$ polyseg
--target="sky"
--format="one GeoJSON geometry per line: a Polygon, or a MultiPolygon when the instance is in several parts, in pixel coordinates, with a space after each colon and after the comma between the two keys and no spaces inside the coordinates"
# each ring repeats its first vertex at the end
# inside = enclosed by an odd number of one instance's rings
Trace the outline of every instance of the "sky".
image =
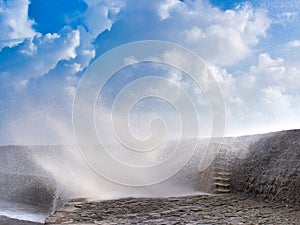
{"type": "MultiPolygon", "coordinates": [[[[206,0],[189,0],[185,1],[169,0],[142,1],[100,0],[43,0],[0,0],[0,144],[24,144],[71,143],[73,139],[72,128],[72,104],[78,82],[88,67],[102,54],[122,44],[143,40],[160,40],[173,42],[192,50],[202,58],[211,70],[222,91],[226,110],[226,124],[225,135],[230,136],[267,132],[288,129],[300,128],[300,14],[300,0],[287,1],[279,0],[270,1],[206,0]]],[[[187,88],[197,99],[197,94],[183,75],[170,70],[166,77],[187,88]]],[[[116,79],[107,89],[107,96],[113,96],[112,90],[118,90],[122,82],[116,79]]]]}

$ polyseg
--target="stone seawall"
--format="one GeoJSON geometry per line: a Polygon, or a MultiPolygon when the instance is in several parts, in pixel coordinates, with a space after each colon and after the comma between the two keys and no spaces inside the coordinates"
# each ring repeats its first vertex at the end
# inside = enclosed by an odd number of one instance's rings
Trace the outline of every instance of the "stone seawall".
{"type": "Polygon", "coordinates": [[[241,158],[236,157],[233,161],[231,175],[231,188],[232,192],[241,193],[239,192],[250,194],[260,198],[286,202],[290,204],[300,205],[300,130],[292,130],[288,131],[277,132],[271,135],[262,136],[258,141],[251,144],[250,145],[245,156],[241,158]]]}
{"type": "Polygon", "coordinates": [[[205,171],[201,171],[199,175],[199,187],[200,191],[205,191],[211,193],[229,192],[252,195],[259,198],[280,201],[295,205],[300,205],[300,130],[290,130],[258,135],[254,135],[232,138],[224,138],[222,146],[213,162],[205,171]]]}
{"type": "Polygon", "coordinates": [[[32,156],[37,155],[45,158],[46,162],[49,158],[49,161],[59,157],[62,158],[61,147],[57,146],[0,146],[0,199],[13,201],[45,207],[51,209],[57,204],[61,204],[61,197],[59,192],[57,189],[57,184],[54,178],[46,171],[37,164],[36,159],[32,156]]]}
{"type": "MultiPolygon", "coordinates": [[[[208,195],[162,198],[130,198],[102,201],[88,201],[84,199],[75,199],[70,201],[46,219],[45,224],[138,224],[144,223],[149,224],[299,224],[300,218],[300,210],[299,205],[300,195],[300,130],[292,130],[260,135],[256,135],[233,138],[226,138],[222,141],[221,148],[211,165],[199,174],[199,191],[224,194],[220,195],[208,195]]],[[[221,139],[214,139],[215,143],[221,139]]]]}

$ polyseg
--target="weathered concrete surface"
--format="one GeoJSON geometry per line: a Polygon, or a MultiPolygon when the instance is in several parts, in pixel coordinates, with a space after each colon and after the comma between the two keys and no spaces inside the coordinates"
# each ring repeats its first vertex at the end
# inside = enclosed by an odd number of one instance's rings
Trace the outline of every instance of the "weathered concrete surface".
{"type": "MultiPolygon", "coordinates": [[[[233,164],[236,159],[245,159],[248,153],[250,145],[259,141],[262,136],[276,135],[276,132],[271,134],[262,134],[234,137],[217,138],[212,142],[216,142],[216,156],[212,162],[205,170],[199,171],[198,182],[198,190],[209,193],[215,193],[216,189],[215,184],[216,173],[223,172],[228,173],[232,173],[233,168],[233,164]]],[[[230,179],[231,181],[231,175],[230,179]]]]}
{"type": "Polygon", "coordinates": [[[0,146],[0,199],[4,199],[9,200],[48,207],[52,207],[54,201],[57,195],[57,186],[56,182],[51,175],[37,164],[33,156],[38,154],[45,158],[54,159],[55,155],[58,158],[62,158],[61,147],[57,146],[0,146]]]}
{"type": "Polygon", "coordinates": [[[260,139],[250,145],[245,156],[235,158],[232,163],[231,176],[231,191],[238,193],[247,193],[256,197],[265,199],[269,199],[277,201],[282,201],[291,204],[300,205],[300,130],[289,130],[261,136],[260,139]]]}
{"type": "Polygon", "coordinates": [[[284,202],[288,204],[300,205],[300,130],[290,130],[259,135],[254,135],[232,138],[225,138],[223,143],[215,159],[212,163],[206,170],[199,173],[199,190],[213,193],[217,190],[215,186],[216,180],[217,172],[221,172],[230,173],[229,182],[231,192],[246,194],[260,198],[284,202]]]}
{"type": "Polygon", "coordinates": [[[286,205],[270,203],[245,197],[230,195],[203,195],[201,196],[178,197],[168,198],[130,198],[115,200],[89,202],[84,200],[74,200],[57,210],[55,214],[47,218],[46,224],[50,225],[57,224],[300,224],[300,213],[299,209],[290,207],[286,205]]]}

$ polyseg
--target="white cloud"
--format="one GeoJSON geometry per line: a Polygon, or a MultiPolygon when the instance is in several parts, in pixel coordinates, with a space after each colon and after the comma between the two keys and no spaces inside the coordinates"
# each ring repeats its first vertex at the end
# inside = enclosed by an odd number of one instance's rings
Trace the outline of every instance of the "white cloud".
{"type": "Polygon", "coordinates": [[[287,43],[287,47],[292,48],[299,48],[300,46],[300,40],[295,40],[291,41],[287,43]]]}
{"type": "Polygon", "coordinates": [[[12,85],[16,87],[20,87],[24,86],[24,80],[26,80],[39,77],[47,73],[52,69],[54,69],[59,61],[63,60],[67,60],[74,59],[77,55],[76,49],[80,43],[80,32],[77,30],[67,31],[69,30],[65,30],[60,34],[55,34],[37,35],[31,39],[26,39],[23,43],[10,49],[16,53],[22,53],[20,54],[13,54],[9,57],[4,62],[0,62],[1,70],[8,71],[7,77],[8,79],[6,85],[12,85]],[[20,86],[18,85],[23,84],[20,86]]]}
{"type": "Polygon", "coordinates": [[[29,0],[10,1],[0,0],[0,31],[1,29],[0,38],[0,49],[6,46],[12,46],[16,44],[21,43],[26,38],[31,38],[37,33],[31,28],[34,22],[28,18],[28,12],[29,0]]]}
{"type": "MultiPolygon", "coordinates": [[[[292,129],[300,126],[300,121],[299,117],[300,109],[300,96],[299,92],[300,84],[300,68],[291,67],[281,58],[274,59],[268,53],[263,53],[257,56],[257,63],[249,68],[249,70],[240,75],[232,75],[225,69],[219,66],[209,65],[209,69],[221,88],[225,103],[226,111],[226,135],[237,135],[266,132],[285,129],[292,129]]],[[[169,79],[173,80],[190,94],[201,113],[205,104],[205,99],[203,99],[203,94],[199,88],[192,84],[190,80],[185,79],[185,76],[174,76],[170,73],[169,79]]],[[[183,63],[189,63],[184,61],[184,56],[181,61],[183,63]]],[[[201,81],[205,82],[205,78],[201,81]]]]}
{"type": "Polygon", "coordinates": [[[125,4],[123,1],[111,1],[107,0],[103,1],[91,0],[85,0],[86,4],[87,2],[88,7],[84,14],[84,22],[87,26],[92,39],[96,38],[99,34],[105,30],[110,30],[111,27],[114,21],[113,22],[113,17],[117,14],[118,14],[120,10],[125,4]]]}
{"type": "Polygon", "coordinates": [[[71,110],[72,102],[79,79],[78,75],[87,67],[96,55],[95,40],[99,34],[105,30],[109,30],[124,3],[123,1],[97,1],[91,0],[87,1],[88,8],[79,16],[82,21],[76,28],[66,26],[54,33],[43,34],[35,32],[32,28],[34,21],[28,19],[28,0],[12,1],[0,1],[0,27],[1,31],[0,38],[0,47],[1,57],[6,59],[0,61],[0,88],[5,95],[0,97],[0,102],[4,101],[5,114],[0,119],[0,123],[5,125],[8,131],[3,142],[20,144],[33,143],[69,143],[69,139],[63,134],[71,131],[71,110]],[[41,111],[48,115],[35,116],[41,111]],[[29,132],[27,127],[35,127],[29,132]],[[4,46],[9,46],[9,48],[1,49],[4,46]],[[3,41],[9,38],[9,42],[3,41]],[[10,21],[14,26],[12,28],[10,21]]]}
{"type": "Polygon", "coordinates": [[[210,63],[225,66],[235,65],[250,55],[253,51],[253,47],[258,44],[260,38],[266,36],[266,30],[269,28],[271,21],[267,16],[266,12],[262,10],[255,10],[251,7],[247,5],[243,5],[238,8],[231,10],[222,11],[207,4],[202,1],[197,0],[193,2],[183,3],[179,1],[171,0],[167,0],[160,3],[157,8],[157,12],[160,18],[168,21],[168,25],[175,24],[175,27],[165,27],[173,35],[171,39],[184,45],[194,50],[206,61],[210,63]]]}
{"type": "Polygon", "coordinates": [[[283,25],[287,25],[285,24],[290,23],[296,20],[296,19],[299,14],[296,10],[295,12],[284,12],[278,13],[274,22],[275,23],[283,25]]]}
{"type": "MultiPolygon", "coordinates": [[[[66,59],[75,58],[76,56],[76,49],[80,44],[80,32],[77,30],[72,30],[67,36],[68,41],[69,39],[69,45],[64,52],[65,55],[63,56],[61,56],[65,58],[66,59]]],[[[64,43],[67,43],[67,41],[64,41],[64,43]]]]}
{"type": "Polygon", "coordinates": [[[300,78],[296,74],[300,74],[300,68],[289,67],[284,60],[280,58],[276,59],[272,59],[269,54],[263,53],[258,56],[257,64],[251,67],[249,71],[239,76],[233,76],[218,67],[211,71],[219,74],[216,76],[222,76],[223,79],[219,79],[219,84],[222,89],[226,105],[227,121],[227,135],[237,135],[262,132],[268,132],[276,130],[289,129],[300,127],[299,111],[300,113],[300,96],[299,92],[300,84],[300,78]]]}
{"type": "MultiPolygon", "coordinates": [[[[265,11],[254,9],[246,4],[234,9],[225,11],[211,7],[207,2],[198,0],[182,2],[174,0],[147,2],[147,13],[143,14],[139,12],[137,21],[132,20],[143,3],[131,1],[129,5],[136,8],[127,9],[118,19],[124,20],[124,31],[127,25],[131,28],[127,34],[142,40],[148,37],[175,42],[184,45],[197,53],[207,62],[215,77],[222,89],[226,105],[228,129],[227,133],[233,135],[237,134],[263,132],[272,130],[285,129],[300,126],[299,114],[300,110],[300,68],[292,67],[282,58],[273,59],[268,53],[259,54],[256,48],[261,38],[265,37],[271,22],[265,11]],[[250,56],[257,57],[257,63],[238,75],[229,73],[226,67],[238,64],[250,56]],[[143,28],[138,27],[140,20],[143,28]]],[[[0,10],[0,39],[17,39],[18,45],[11,48],[6,60],[0,63],[1,86],[8,85],[31,88],[32,94],[38,96],[39,101],[37,105],[43,103],[47,112],[49,107],[54,111],[64,107],[68,108],[63,116],[59,113],[52,117],[65,121],[70,120],[70,104],[75,92],[75,87],[79,79],[77,75],[85,69],[96,55],[94,42],[103,31],[111,29],[116,17],[125,5],[124,1],[106,1],[87,0],[88,9],[81,16],[83,24],[77,26],[75,30],[65,27],[56,33],[42,35],[35,32],[32,28],[33,21],[28,19],[28,1],[22,0],[17,3],[13,1],[1,1],[0,10]],[[48,106],[47,102],[56,102],[55,106],[48,106]]],[[[201,107],[207,103],[200,90],[195,88],[182,74],[172,70],[168,70],[169,79],[195,96],[199,96],[197,104],[201,107]]],[[[162,57],[172,57],[174,63],[189,65],[190,62],[184,60],[181,55],[171,52],[162,57]]],[[[289,47],[300,47],[300,40],[294,40],[286,44],[289,47]]],[[[135,62],[134,57],[126,59],[124,63],[135,62]]],[[[50,134],[46,133],[41,140],[47,141],[50,134]]],[[[50,132],[55,133],[61,126],[57,126],[50,132]]],[[[285,14],[288,18],[293,19],[294,14],[285,14]]],[[[124,37],[119,36],[113,41],[117,42],[124,37]]],[[[117,31],[112,29],[114,35],[120,35],[117,31]]],[[[131,39],[126,36],[124,40],[128,41],[137,39],[131,39]]],[[[38,137],[40,129],[33,133],[38,137]]],[[[28,128],[35,120],[26,124],[28,128]]],[[[19,131],[20,135],[27,129],[19,131]]],[[[11,103],[12,109],[15,103],[11,103]]],[[[41,115],[41,124],[43,119],[41,115]]]]}
{"type": "Polygon", "coordinates": [[[28,7],[29,1],[23,0],[18,2],[14,1],[2,1],[0,5],[0,28],[4,31],[0,35],[0,40],[7,39],[18,39],[14,42],[1,42],[0,47],[11,44],[19,44],[16,46],[11,46],[10,53],[11,57],[7,58],[6,62],[0,62],[1,68],[1,73],[8,77],[7,81],[7,85],[12,85],[15,87],[23,87],[32,78],[40,77],[56,67],[61,60],[74,60],[77,64],[77,72],[81,71],[88,66],[91,60],[95,57],[96,53],[93,42],[98,35],[105,30],[110,28],[113,22],[114,16],[119,13],[120,8],[124,6],[124,1],[104,1],[100,2],[93,0],[86,0],[88,7],[83,16],[83,23],[88,29],[87,31],[83,26],[79,25],[77,29],[73,30],[66,26],[56,33],[48,33],[43,35],[32,30],[33,21],[28,18],[28,7]],[[18,66],[13,65],[18,64],[18,66]]]}
{"type": "Polygon", "coordinates": [[[268,87],[263,89],[263,96],[262,94],[263,99],[262,99],[268,108],[272,109],[273,110],[277,110],[283,111],[288,110],[291,106],[291,100],[292,100],[291,96],[288,95],[283,93],[280,87],[268,87]]]}
{"type": "Polygon", "coordinates": [[[275,77],[275,75],[281,75],[285,73],[286,71],[286,69],[284,65],[284,60],[281,58],[276,59],[272,59],[267,53],[263,53],[258,56],[258,65],[256,66],[252,66],[250,69],[250,73],[253,74],[261,74],[265,76],[268,75],[275,77]]]}
{"type": "Polygon", "coordinates": [[[166,0],[164,3],[159,5],[158,8],[158,15],[160,16],[161,20],[164,20],[169,18],[170,16],[170,11],[176,7],[176,6],[180,4],[181,3],[177,0],[166,0]]]}
{"type": "Polygon", "coordinates": [[[182,33],[184,37],[186,42],[191,43],[196,43],[198,42],[200,38],[204,38],[205,37],[205,33],[198,27],[196,26],[191,29],[189,31],[188,29],[183,31],[182,33]]]}

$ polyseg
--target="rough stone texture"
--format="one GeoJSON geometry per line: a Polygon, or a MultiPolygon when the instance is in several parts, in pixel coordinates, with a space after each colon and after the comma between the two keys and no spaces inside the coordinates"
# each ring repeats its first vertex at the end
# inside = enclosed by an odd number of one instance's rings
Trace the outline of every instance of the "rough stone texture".
{"type": "Polygon", "coordinates": [[[221,147],[212,163],[203,171],[199,171],[198,186],[198,190],[209,193],[216,193],[216,186],[214,185],[216,176],[217,176],[216,173],[221,172],[231,173],[232,169],[232,163],[236,157],[237,151],[233,150],[234,149],[230,147],[234,144],[234,138],[227,138],[227,142],[222,144],[221,147]]]}
{"type": "Polygon", "coordinates": [[[207,169],[199,173],[199,190],[211,193],[217,192],[214,184],[217,171],[223,171],[230,174],[230,188],[231,192],[251,195],[259,198],[285,202],[289,204],[300,205],[300,130],[290,130],[259,135],[254,135],[232,138],[225,138],[223,143],[215,159],[207,169]]]}
{"type": "Polygon", "coordinates": [[[168,198],[131,198],[115,200],[88,202],[82,199],[71,201],[63,207],[59,208],[54,215],[48,217],[45,224],[134,224],[300,224],[300,213],[299,209],[280,204],[269,203],[265,201],[255,200],[248,197],[235,196],[231,195],[203,195],[201,196],[178,197],[168,198]]]}
{"type": "Polygon", "coordinates": [[[52,205],[55,197],[55,183],[46,178],[39,176],[26,175],[14,174],[5,174],[0,172],[0,199],[6,199],[14,201],[20,202],[42,206],[48,206],[52,205]]]}
{"type": "Polygon", "coordinates": [[[88,202],[82,199],[73,201],[58,209],[55,214],[47,218],[46,224],[300,224],[300,130],[291,130],[266,134],[225,139],[217,156],[211,165],[199,174],[199,191],[215,192],[214,186],[216,171],[230,173],[230,190],[234,193],[226,195],[208,195],[172,198],[143,198],[137,199],[133,198],[105,201],[88,202]]]}
{"type": "Polygon", "coordinates": [[[54,178],[37,163],[35,156],[39,156],[39,158],[45,158],[45,161],[49,161],[55,159],[59,160],[63,158],[62,146],[23,146],[12,145],[8,146],[0,146],[0,199],[8,200],[30,204],[37,205],[48,208],[51,211],[56,204],[61,205],[66,201],[60,196],[62,196],[57,187],[58,186],[54,178]]]}
{"type": "Polygon", "coordinates": [[[300,130],[291,130],[289,131],[285,131],[273,133],[272,135],[262,135],[258,141],[252,143],[247,150],[247,154],[243,157],[237,157],[233,162],[231,181],[231,187],[232,191],[237,193],[244,192],[260,198],[286,202],[290,204],[300,205],[300,130]]]}

